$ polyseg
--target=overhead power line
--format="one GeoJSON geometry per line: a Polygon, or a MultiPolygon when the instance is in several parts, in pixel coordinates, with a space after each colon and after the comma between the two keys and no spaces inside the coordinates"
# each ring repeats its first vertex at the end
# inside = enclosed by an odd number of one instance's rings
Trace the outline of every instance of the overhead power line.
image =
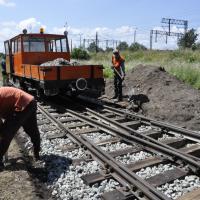
{"type": "Polygon", "coordinates": [[[167,31],[157,30],[151,30],[150,33],[150,49],[152,49],[153,43],[153,37],[155,34],[155,42],[157,42],[157,37],[158,35],[162,35],[166,37],[166,41],[165,39],[166,45],[168,41],[168,37],[173,36],[177,37],[179,39],[182,35],[183,37],[183,33],[179,31],[180,32],[172,32],[171,29],[171,25],[173,25],[171,24],[180,26],[184,29],[184,33],[186,33],[188,28],[188,22],[187,20],[183,20],[167,18],[162,18],[161,23],[168,24],[167,28],[169,29],[167,31]]]}

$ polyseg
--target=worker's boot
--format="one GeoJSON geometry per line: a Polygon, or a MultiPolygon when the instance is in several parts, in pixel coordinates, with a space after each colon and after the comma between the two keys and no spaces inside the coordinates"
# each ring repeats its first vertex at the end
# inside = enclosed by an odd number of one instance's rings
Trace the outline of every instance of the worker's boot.
{"type": "Polygon", "coordinates": [[[34,149],[34,157],[36,161],[40,160],[40,158],[39,151],[38,151],[34,149]]]}
{"type": "Polygon", "coordinates": [[[114,92],[115,95],[111,98],[113,99],[117,99],[118,97],[118,90],[119,89],[115,88],[115,94],[114,92]]]}
{"type": "Polygon", "coordinates": [[[122,92],[122,88],[119,88],[119,90],[118,101],[122,101],[123,99],[122,92]]]}
{"type": "Polygon", "coordinates": [[[119,96],[118,99],[119,102],[124,100],[123,99],[123,98],[119,96]]]}

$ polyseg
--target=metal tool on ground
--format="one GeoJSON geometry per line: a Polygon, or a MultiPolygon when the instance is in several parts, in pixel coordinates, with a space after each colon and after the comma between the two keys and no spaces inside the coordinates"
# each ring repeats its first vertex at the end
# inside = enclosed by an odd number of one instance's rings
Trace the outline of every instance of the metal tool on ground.
{"type": "Polygon", "coordinates": [[[4,156],[3,160],[5,161],[3,162],[7,162],[8,160],[8,151],[7,151],[4,156]]]}

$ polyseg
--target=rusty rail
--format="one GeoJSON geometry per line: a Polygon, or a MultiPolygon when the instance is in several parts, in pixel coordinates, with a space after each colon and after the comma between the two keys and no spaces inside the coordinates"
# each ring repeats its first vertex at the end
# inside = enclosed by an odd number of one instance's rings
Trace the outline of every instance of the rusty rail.
{"type": "MultiPolygon", "coordinates": [[[[76,135],[67,128],[58,120],[54,117],[40,105],[38,105],[38,107],[42,113],[46,116],[59,127],[59,128],[65,132],[68,137],[73,139],[73,141],[75,141],[82,147],[86,149],[92,154],[94,158],[102,163],[102,165],[108,165],[110,169],[114,170],[117,174],[120,177],[126,181],[130,191],[133,195],[139,199],[143,199],[142,195],[145,195],[148,199],[155,200],[170,200],[170,198],[169,198],[157,190],[130,170],[119,163],[112,157],[84,137],[82,135],[81,137],[76,135]]],[[[81,120],[86,119],[84,115],[79,114],[73,111],[66,109],[65,111],[81,119],[81,120]]],[[[95,121],[91,124],[96,125],[95,121]]],[[[117,131],[114,129],[112,129],[113,132],[117,131]]],[[[88,118],[86,121],[89,122],[88,118]]]]}
{"type": "Polygon", "coordinates": [[[118,128],[114,128],[105,124],[99,122],[90,118],[77,113],[71,110],[69,110],[67,109],[68,112],[77,117],[81,120],[88,122],[93,125],[97,125],[99,127],[103,127],[103,128],[111,131],[117,133],[120,137],[128,139],[129,141],[134,143],[137,142],[145,146],[151,147],[152,148],[166,155],[171,157],[173,161],[174,160],[178,159],[181,161],[183,161],[189,164],[190,169],[195,173],[198,173],[200,169],[200,163],[195,160],[191,158],[187,155],[184,155],[184,154],[170,149],[162,146],[160,143],[158,145],[156,140],[155,139],[155,143],[151,141],[152,138],[145,136],[141,136],[141,134],[132,131],[132,128],[131,130],[134,135],[131,135],[129,131],[125,130],[123,126],[119,123],[115,122],[114,121],[95,112],[88,109],[89,110],[95,115],[103,119],[111,124],[112,124],[118,128]],[[120,127],[122,128],[119,129],[119,126],[120,127]]]}

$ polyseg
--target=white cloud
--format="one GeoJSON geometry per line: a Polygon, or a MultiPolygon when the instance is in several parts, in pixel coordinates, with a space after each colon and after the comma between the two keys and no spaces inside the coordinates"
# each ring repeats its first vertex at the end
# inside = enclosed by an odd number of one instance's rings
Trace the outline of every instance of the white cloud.
{"type": "MultiPolygon", "coordinates": [[[[100,46],[103,48],[107,47],[106,46],[106,41],[109,40],[109,46],[113,47],[113,41],[111,40],[120,41],[125,41],[130,44],[134,42],[134,33],[136,29],[132,26],[123,26],[119,27],[113,28],[104,27],[84,28],[79,28],[69,27],[67,28],[69,35],[69,39],[73,39],[73,46],[79,46],[80,44],[80,34],[81,36],[82,42],[83,44],[83,39],[95,39],[96,35],[96,32],[98,32],[98,37],[100,41],[100,46]]],[[[147,46],[149,46],[149,33],[146,34],[146,31],[144,34],[141,30],[137,35],[137,42],[141,42],[145,44],[147,46]]],[[[65,31],[65,27],[60,28],[58,27],[54,27],[53,30],[54,33],[61,34],[65,31]]],[[[114,47],[116,44],[116,42],[114,42],[114,47]]],[[[88,42],[86,42],[87,44],[88,46],[88,42]]]]}
{"type": "Polygon", "coordinates": [[[11,22],[4,22],[0,23],[0,31],[1,29],[0,34],[0,50],[2,49],[3,43],[2,45],[3,41],[4,41],[8,39],[13,36],[14,36],[14,35],[16,32],[16,26],[17,24],[13,21],[9,21],[11,22]]]}
{"type": "MultiPolygon", "coordinates": [[[[67,27],[67,30],[69,34],[69,39],[73,41],[73,46],[80,46],[80,37],[83,45],[83,39],[95,39],[96,35],[96,32],[98,32],[98,37],[100,41],[99,45],[103,48],[107,47],[106,46],[106,40],[109,40],[109,46],[113,48],[113,43],[112,40],[125,41],[129,44],[134,43],[134,33],[136,30],[136,42],[140,43],[144,45],[149,48],[150,44],[150,30],[135,29],[133,26],[124,25],[124,26],[114,28],[104,27],[85,28],[67,27]]],[[[3,51],[3,41],[9,39],[22,32],[25,27],[29,32],[39,32],[39,27],[44,27],[46,32],[58,34],[63,34],[65,30],[65,27],[55,27],[50,30],[44,25],[39,21],[35,18],[32,17],[18,22],[12,21],[4,22],[0,22],[0,52],[3,51]]],[[[157,42],[156,44],[155,39],[155,35],[153,41],[153,49],[177,49],[177,37],[168,37],[168,44],[165,43],[165,37],[158,35],[157,42]]],[[[172,31],[174,32],[183,31],[172,25],[172,31]]],[[[163,27],[154,27],[154,30],[164,30],[163,27]]],[[[197,30],[197,33],[200,33],[200,26],[197,30]]],[[[87,48],[88,43],[87,41],[86,46],[87,48]]],[[[114,45],[116,45],[115,41],[114,45]]]]}
{"type": "Polygon", "coordinates": [[[10,1],[11,0],[0,0],[0,6],[14,7],[16,4],[15,3],[10,1]]]}
{"type": "Polygon", "coordinates": [[[38,19],[33,18],[29,18],[18,22],[12,21],[10,21],[0,22],[0,52],[4,51],[3,48],[4,48],[3,43],[4,41],[9,39],[23,32],[21,31],[26,28],[28,31],[29,32],[39,32],[39,28],[42,27],[46,29],[46,28],[47,27],[40,22],[36,20],[38,19]]]}
{"type": "Polygon", "coordinates": [[[17,24],[17,28],[20,30],[26,29],[30,32],[31,32],[35,30],[38,32],[39,32],[39,28],[42,27],[46,29],[46,26],[44,25],[42,25],[42,23],[38,21],[34,18],[29,18],[21,21],[17,24]]]}

